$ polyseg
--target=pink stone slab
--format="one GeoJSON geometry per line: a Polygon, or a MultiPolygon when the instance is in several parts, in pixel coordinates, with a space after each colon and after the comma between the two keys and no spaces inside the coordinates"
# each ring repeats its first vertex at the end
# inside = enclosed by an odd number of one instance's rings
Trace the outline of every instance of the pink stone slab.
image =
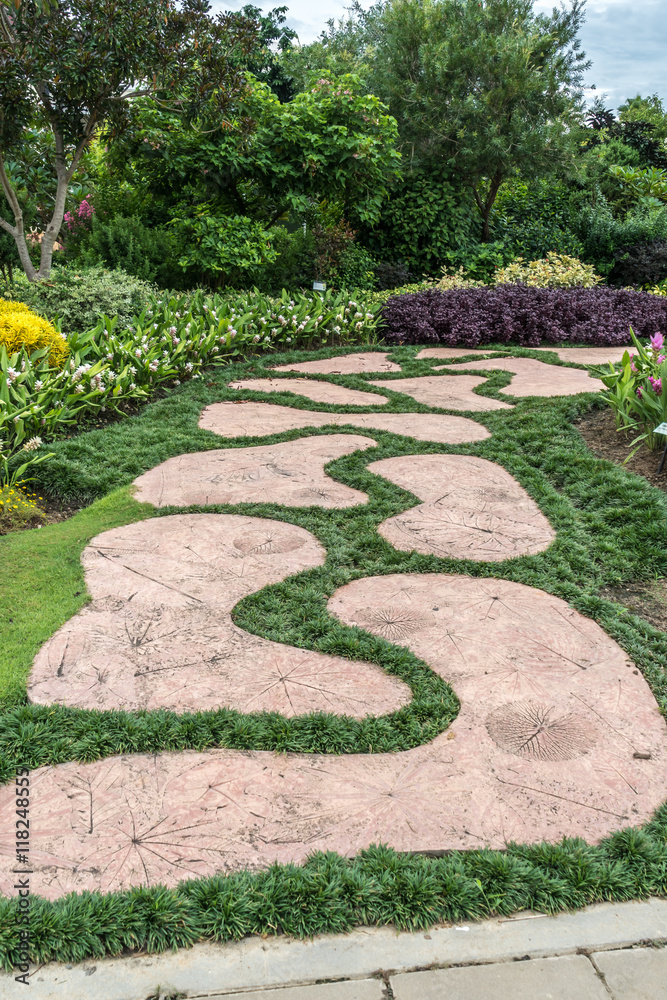
{"type": "Polygon", "coordinates": [[[495,399],[474,394],[472,389],[484,384],[486,380],[475,376],[459,375],[451,377],[441,376],[429,376],[400,379],[393,379],[389,381],[372,381],[368,383],[408,395],[427,405],[448,409],[470,411],[485,411],[509,408],[510,404],[495,399]]]}
{"type": "Polygon", "coordinates": [[[277,392],[290,392],[307,397],[317,402],[328,404],[370,406],[387,404],[387,399],[377,394],[354,390],[328,382],[297,378],[291,379],[283,378],[278,380],[266,379],[251,379],[237,381],[229,384],[229,388],[236,390],[250,390],[268,393],[277,392]]]}
{"type": "MultiPolygon", "coordinates": [[[[580,836],[592,844],[615,830],[644,823],[664,800],[667,783],[667,728],[647,684],[622,651],[596,624],[551,595],[508,581],[453,575],[400,574],[356,580],[336,591],[328,606],[339,619],[407,647],[452,684],[461,702],[461,711],[451,728],[428,745],[397,754],[325,756],[220,750],[117,757],[85,765],[74,763],[38,769],[31,774],[31,891],[54,899],[74,890],[117,890],[141,883],[174,885],[181,879],[304,859],[315,850],[333,850],[349,856],[378,841],[403,851],[502,848],[510,841],[533,843],[580,836]]],[[[0,891],[13,896],[15,796],[13,782],[0,789],[0,891]]]]}
{"type": "Polygon", "coordinates": [[[276,366],[274,370],[282,372],[296,371],[308,374],[354,374],[370,372],[395,372],[400,371],[400,366],[388,360],[387,353],[375,352],[366,352],[343,355],[328,359],[276,366]]]}
{"type": "Polygon", "coordinates": [[[490,361],[480,360],[449,366],[447,370],[501,370],[515,373],[510,385],[502,389],[503,394],[514,396],[535,396],[550,397],[570,395],[585,392],[595,392],[605,387],[600,380],[591,378],[585,371],[545,363],[536,359],[522,358],[497,358],[490,361]]]}
{"type": "Polygon", "coordinates": [[[236,515],[194,514],[158,518],[107,531],[93,539],[81,556],[92,600],[43,646],[34,662],[27,693],[33,702],[96,709],[167,709],[180,712],[232,707],[244,712],[273,711],[290,716],[322,711],[358,717],[395,711],[411,699],[409,687],[377,666],[279,644],[247,633],[232,623],[231,611],[242,598],[302,570],[322,565],[327,554],[307,530],[280,522],[236,515]]]}
{"type": "Polygon", "coordinates": [[[426,348],[420,351],[416,356],[417,359],[427,359],[431,358],[446,359],[458,358],[475,355],[486,357],[487,356],[499,353],[511,353],[512,346],[507,344],[507,348],[498,350],[477,348],[440,347],[432,348],[426,348]]]}
{"type": "Polygon", "coordinates": [[[326,413],[291,408],[268,403],[244,401],[240,402],[223,402],[212,404],[203,410],[199,423],[200,427],[228,438],[274,434],[305,427],[342,426],[355,426],[368,430],[378,429],[408,436],[418,440],[452,444],[486,440],[491,434],[484,426],[464,417],[450,415],[403,413],[344,414],[326,413]]]}
{"type": "Polygon", "coordinates": [[[586,365],[604,365],[610,362],[616,363],[621,361],[626,350],[631,353],[636,350],[632,345],[624,346],[613,346],[585,348],[565,348],[555,346],[551,347],[543,347],[535,349],[553,351],[561,360],[586,365]]]}
{"type": "Polygon", "coordinates": [[[498,561],[544,551],[555,538],[555,533],[535,502],[508,472],[494,463],[478,457],[457,455],[412,455],[386,459],[368,465],[370,471],[413,493],[426,502],[384,521],[377,529],[395,548],[443,557],[462,558],[484,561],[498,561]]]}
{"type": "Polygon", "coordinates": [[[209,451],[178,456],[170,459],[134,480],[137,499],[158,507],[241,503],[246,502],[278,503],[288,506],[348,507],[367,502],[366,494],[337,482],[324,472],[324,465],[333,460],[376,445],[370,438],[349,434],[336,434],[311,437],[279,444],[209,451]]]}

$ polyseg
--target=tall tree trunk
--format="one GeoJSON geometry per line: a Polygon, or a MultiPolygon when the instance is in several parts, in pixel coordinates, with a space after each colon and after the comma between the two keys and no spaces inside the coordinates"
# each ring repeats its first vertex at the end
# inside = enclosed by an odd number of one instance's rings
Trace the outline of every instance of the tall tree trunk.
{"type": "Polygon", "coordinates": [[[31,260],[25,235],[23,215],[20,204],[7,175],[3,158],[0,150],[0,186],[14,215],[15,225],[13,226],[0,216],[0,226],[13,237],[16,244],[21,264],[29,280],[34,282],[37,278],[37,272],[31,260]]]}
{"type": "Polygon", "coordinates": [[[478,208],[482,217],[482,242],[490,242],[490,214],[496,199],[497,194],[503,180],[502,174],[498,173],[491,179],[486,196],[483,201],[476,184],[473,185],[473,191],[478,208]]]}
{"type": "Polygon", "coordinates": [[[69,173],[66,169],[64,163],[57,163],[57,188],[54,209],[51,219],[42,236],[40,264],[37,280],[48,280],[51,271],[54,247],[63,222],[67,194],[69,183],[69,173]]]}

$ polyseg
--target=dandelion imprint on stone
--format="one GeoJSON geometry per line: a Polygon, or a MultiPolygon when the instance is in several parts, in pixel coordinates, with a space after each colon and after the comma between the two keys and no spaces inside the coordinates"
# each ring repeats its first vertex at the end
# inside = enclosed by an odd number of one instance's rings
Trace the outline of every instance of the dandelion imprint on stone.
{"type": "Polygon", "coordinates": [[[502,750],[519,756],[547,761],[570,760],[590,751],[595,742],[595,732],[590,722],[571,711],[564,711],[554,706],[529,701],[501,706],[489,715],[486,726],[490,736],[502,750]]]}

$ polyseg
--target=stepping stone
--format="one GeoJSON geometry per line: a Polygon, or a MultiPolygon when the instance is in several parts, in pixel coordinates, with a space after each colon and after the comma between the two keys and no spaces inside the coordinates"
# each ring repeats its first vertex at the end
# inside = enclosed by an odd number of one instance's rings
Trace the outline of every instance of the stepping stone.
{"type": "Polygon", "coordinates": [[[428,376],[382,381],[371,381],[370,384],[407,395],[426,405],[448,409],[478,412],[511,408],[509,404],[495,399],[474,394],[473,389],[485,383],[486,379],[474,376],[459,375],[455,377],[439,376],[428,376]]]}
{"type": "Polygon", "coordinates": [[[386,404],[388,400],[378,394],[355,390],[327,382],[304,379],[291,379],[285,378],[280,380],[262,379],[251,379],[237,381],[229,384],[229,388],[236,390],[249,390],[268,393],[279,392],[288,392],[307,397],[317,402],[326,404],[343,405],[373,406],[386,404]]]}
{"type": "Polygon", "coordinates": [[[537,350],[552,351],[563,361],[576,363],[584,365],[604,365],[610,362],[616,363],[621,361],[626,350],[631,353],[636,351],[633,345],[623,346],[592,347],[584,348],[566,348],[554,346],[537,348],[537,350]]]}
{"type": "Polygon", "coordinates": [[[308,374],[357,374],[369,372],[397,372],[401,370],[400,366],[388,360],[388,353],[374,352],[366,352],[338,356],[334,358],[277,366],[273,370],[283,372],[296,371],[308,374]]]}
{"type": "Polygon", "coordinates": [[[522,396],[533,396],[550,397],[571,395],[586,392],[595,392],[605,387],[600,380],[589,377],[588,373],[577,369],[548,364],[537,359],[519,358],[500,358],[489,361],[482,360],[447,366],[447,370],[501,370],[511,372],[515,375],[510,385],[500,390],[503,394],[517,397],[522,396]]]}
{"type": "MultiPolygon", "coordinates": [[[[667,728],[648,685],[618,645],[595,624],[552,595],[506,580],[439,574],[398,574],[356,580],[339,589],[329,601],[329,610],[341,620],[408,648],[454,686],[462,708],[452,727],[427,745],[396,754],[320,755],[227,750],[126,755],[87,764],[74,762],[35,770],[31,775],[31,890],[52,900],[72,891],[113,891],[141,884],[176,885],[179,880],[283,862],[302,862],[315,850],[333,850],[349,857],[373,843],[386,843],[401,851],[501,848],[508,843],[557,843],[562,837],[580,837],[593,844],[617,829],[645,824],[662,803],[667,782],[667,728]]],[[[14,788],[10,783],[0,788],[0,889],[10,896],[15,879],[14,788]]]]}
{"type": "Polygon", "coordinates": [[[486,440],[491,434],[484,426],[464,417],[448,415],[404,413],[342,414],[311,411],[252,401],[215,403],[205,408],[198,423],[200,427],[227,438],[268,435],[306,427],[341,426],[353,425],[368,430],[377,429],[408,436],[418,440],[449,444],[456,444],[486,440]]]}
{"type": "Polygon", "coordinates": [[[498,561],[544,551],[555,538],[555,533],[537,505],[511,475],[498,465],[479,457],[454,455],[411,455],[382,460],[368,465],[370,471],[411,492],[426,502],[385,521],[378,528],[380,534],[397,549],[439,556],[484,561],[498,561]]]}
{"type": "Polygon", "coordinates": [[[471,348],[459,347],[446,347],[426,348],[422,350],[416,355],[416,359],[428,359],[432,358],[441,359],[449,359],[460,358],[468,356],[488,356],[499,353],[511,353],[512,345],[507,345],[507,347],[498,349],[489,348],[485,349],[478,347],[471,348]]]}
{"type": "Polygon", "coordinates": [[[249,634],[231,621],[232,608],[244,597],[300,571],[324,564],[326,551],[307,530],[285,523],[237,515],[195,514],[157,518],[103,532],[86,547],[81,558],[93,603],[83,608],[42,647],[34,662],[28,689],[30,700],[39,704],[59,704],[88,709],[168,709],[179,713],[230,707],[245,713],[270,711],[292,716],[321,711],[361,718],[395,711],[410,701],[411,691],[405,683],[385,673],[379,666],[288,646],[249,634]]]}
{"type": "Polygon", "coordinates": [[[337,482],[324,472],[324,465],[335,459],[376,445],[370,438],[349,434],[322,435],[278,444],[207,451],[173,457],[135,479],[136,499],[157,507],[249,503],[275,503],[287,506],[339,508],[367,503],[368,495],[337,482]]]}

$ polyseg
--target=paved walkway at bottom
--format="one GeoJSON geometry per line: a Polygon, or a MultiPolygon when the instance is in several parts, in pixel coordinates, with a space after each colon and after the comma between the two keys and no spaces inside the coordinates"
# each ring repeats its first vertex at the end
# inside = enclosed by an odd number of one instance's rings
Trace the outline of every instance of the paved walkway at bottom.
{"type": "MultiPolygon", "coordinates": [[[[304,941],[284,937],[247,939],[222,945],[206,943],[174,953],[85,962],[74,966],[51,964],[30,971],[30,1000],[166,1000],[170,998],[241,998],[245,1000],[667,1000],[667,898],[600,906],[554,917],[528,913],[468,925],[438,926],[426,932],[404,933],[391,928],[361,928],[345,935],[328,935],[304,941]]],[[[7,1000],[25,996],[23,984],[0,972],[0,997],[7,1000]]]]}

